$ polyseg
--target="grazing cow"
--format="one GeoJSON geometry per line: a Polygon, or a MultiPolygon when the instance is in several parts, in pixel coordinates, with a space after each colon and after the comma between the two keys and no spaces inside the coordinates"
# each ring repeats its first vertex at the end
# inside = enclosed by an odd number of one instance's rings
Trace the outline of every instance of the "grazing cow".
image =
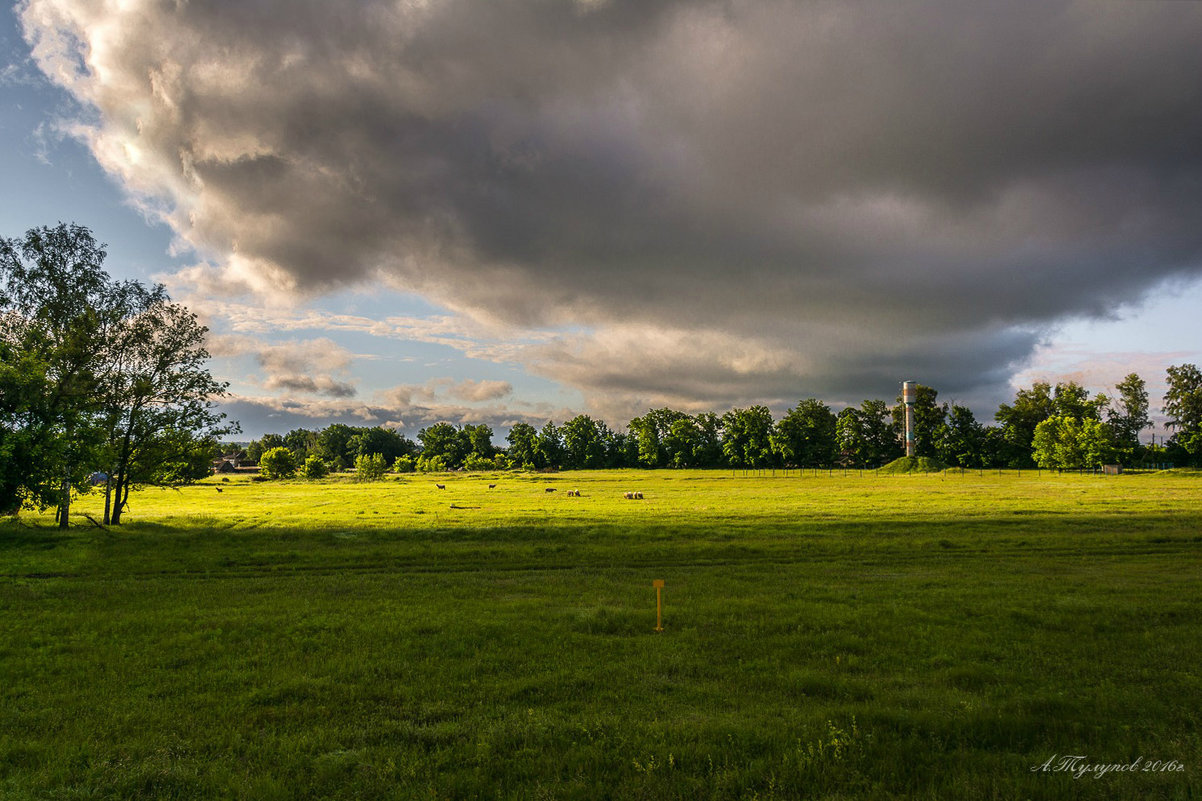
{"type": "Polygon", "coordinates": [[[437,484],[436,482],[435,487],[441,490],[445,490],[445,485],[443,484],[437,484]]]}
{"type": "Polygon", "coordinates": [[[545,488],[545,492],[550,493],[556,492],[556,488],[550,487],[545,488]]]}
{"type": "Polygon", "coordinates": [[[218,493],[220,493],[224,490],[220,487],[217,487],[215,488],[218,493]]]}
{"type": "Polygon", "coordinates": [[[640,491],[634,493],[635,499],[643,499],[643,493],[640,491]]]}
{"type": "Polygon", "coordinates": [[[577,489],[572,489],[567,491],[567,497],[580,497],[580,491],[577,489]]]}
{"type": "Polygon", "coordinates": [[[622,495],[624,499],[634,499],[634,495],[636,495],[632,492],[626,492],[622,495]]]}
{"type": "Polygon", "coordinates": [[[497,486],[494,482],[493,484],[489,484],[488,487],[489,489],[493,489],[497,486]]]}

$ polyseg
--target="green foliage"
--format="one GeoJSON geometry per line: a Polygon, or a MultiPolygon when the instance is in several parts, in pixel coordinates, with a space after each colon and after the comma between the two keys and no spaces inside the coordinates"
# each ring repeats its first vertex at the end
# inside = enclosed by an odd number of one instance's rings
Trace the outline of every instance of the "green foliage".
{"type": "Polygon", "coordinates": [[[883,400],[864,400],[859,408],[849,407],[841,411],[836,420],[836,442],[842,457],[851,465],[877,467],[901,455],[902,451],[898,433],[893,424],[889,407],[883,400]]]}
{"type": "Polygon", "coordinates": [[[463,467],[466,470],[472,472],[479,472],[492,471],[498,468],[494,459],[480,456],[472,452],[465,460],[463,467]]]}
{"type": "MultiPolygon", "coordinates": [[[[1030,390],[1018,390],[1013,407],[1002,403],[995,417],[1003,428],[1004,447],[1000,456],[1010,467],[1027,467],[1036,465],[1039,459],[1058,461],[1047,450],[1047,434],[1043,437],[1045,449],[1036,457],[1036,430],[1040,423],[1052,417],[1077,421],[1077,431],[1084,420],[1101,421],[1102,412],[1109,404],[1109,399],[1100,393],[1091,399],[1085,389],[1075,382],[1058,383],[1054,392],[1047,382],[1036,382],[1030,390]]],[[[1075,462],[1080,458],[1065,441],[1061,446],[1065,457],[1075,462]]]]}
{"type": "Polygon", "coordinates": [[[937,427],[935,434],[935,449],[938,459],[952,466],[969,467],[982,467],[988,464],[985,429],[976,421],[971,409],[953,404],[948,412],[944,422],[937,427]]]}
{"type": "Polygon", "coordinates": [[[258,440],[252,441],[247,449],[247,456],[250,461],[257,463],[260,461],[264,453],[270,450],[278,448],[286,447],[284,437],[278,434],[268,433],[258,440]]]}
{"type": "Polygon", "coordinates": [[[1045,382],[1035,382],[1031,389],[1018,389],[1013,405],[1001,404],[994,417],[1002,428],[1003,449],[999,457],[1010,467],[1028,467],[1036,465],[1031,454],[1035,430],[1039,423],[1055,414],[1055,405],[1051,396],[1051,385],[1045,382]]]}
{"type": "Polygon", "coordinates": [[[669,466],[683,468],[701,466],[705,435],[699,422],[691,416],[684,416],[671,423],[668,431],[663,440],[663,449],[666,453],[669,466]]]}
{"type": "Polygon", "coordinates": [[[1105,395],[1099,394],[1090,400],[1087,390],[1075,382],[1057,383],[1053,400],[1056,415],[1081,420],[1093,419],[1100,420],[1102,411],[1108,406],[1109,400],[1105,395]]]}
{"type": "Polygon", "coordinates": [[[347,450],[344,458],[354,460],[363,455],[381,455],[387,463],[391,463],[400,456],[412,454],[416,448],[415,444],[393,428],[385,426],[358,428],[350,437],[346,446],[347,450]]]}
{"type": "Polygon", "coordinates": [[[1168,424],[1174,431],[1172,447],[1183,454],[1193,463],[1202,463],[1202,373],[1196,365],[1187,363],[1179,366],[1170,366],[1167,371],[1168,389],[1164,397],[1163,411],[1169,418],[1168,424]]]}
{"type": "Polygon", "coordinates": [[[630,421],[628,428],[636,443],[638,465],[646,467],[680,466],[694,462],[694,450],[701,442],[700,428],[683,412],[666,408],[648,410],[646,414],[630,421]],[[676,436],[671,435],[674,425],[677,431],[676,436]]]}
{"type": "Polygon", "coordinates": [[[339,471],[347,469],[353,464],[355,458],[358,454],[356,448],[351,442],[357,431],[353,428],[344,424],[331,424],[318,433],[316,447],[316,453],[332,465],[333,469],[339,471]]]}
{"type": "Polygon", "coordinates": [[[393,463],[392,468],[393,472],[404,474],[405,473],[413,473],[416,469],[415,461],[412,456],[407,455],[398,457],[393,463]]]}
{"type": "Polygon", "coordinates": [[[519,422],[513,425],[505,440],[509,443],[508,455],[511,460],[520,465],[528,464],[537,467],[542,466],[537,464],[538,453],[536,448],[537,430],[527,423],[519,422]]]}
{"type": "Polygon", "coordinates": [[[562,435],[559,429],[552,421],[548,421],[546,425],[539,431],[534,443],[536,463],[541,467],[556,467],[562,465],[563,455],[563,444],[562,435]]]}
{"type": "Polygon", "coordinates": [[[25,504],[58,507],[61,527],[66,527],[73,493],[87,474],[100,469],[110,476],[104,522],[118,524],[132,486],[145,483],[176,484],[204,475],[215,438],[234,431],[213,408],[227,387],[210,376],[204,342],[207,331],[187,309],[171,302],[163,286],[112,280],[102,268],[106,253],[85,227],[61,224],[53,228],[31,229],[22,240],[0,239],[0,336],[4,366],[0,376],[0,450],[6,457],[0,469],[0,510],[25,504]]]}
{"type": "Polygon", "coordinates": [[[1033,441],[1033,455],[1039,467],[1050,469],[1093,469],[1115,461],[1116,452],[1113,443],[1112,433],[1108,425],[1092,418],[1080,419],[1067,416],[1052,416],[1037,425],[1033,441]]]}
{"type": "Polygon", "coordinates": [[[355,480],[362,482],[381,480],[386,472],[388,464],[382,454],[378,453],[362,454],[355,458],[355,480]]]}
{"type": "Polygon", "coordinates": [[[317,453],[318,432],[305,429],[295,429],[284,435],[282,444],[291,451],[298,461],[306,461],[309,456],[317,453]]]}
{"type": "Polygon", "coordinates": [[[446,472],[448,468],[442,457],[438,455],[430,456],[426,456],[424,453],[417,458],[415,465],[416,471],[424,473],[446,472]]]}
{"type": "Polygon", "coordinates": [[[596,469],[604,466],[605,458],[605,443],[602,436],[603,424],[599,424],[587,415],[580,415],[565,423],[561,430],[563,439],[564,467],[580,469],[596,469]]]}
{"type": "Polygon", "coordinates": [[[1153,423],[1149,415],[1149,397],[1144,380],[1134,373],[1130,373],[1116,387],[1118,395],[1108,412],[1108,422],[1114,435],[1115,445],[1127,463],[1134,462],[1141,449],[1139,434],[1153,423]]]}
{"type": "Polygon", "coordinates": [[[303,476],[308,479],[321,479],[326,477],[330,472],[329,464],[323,459],[314,453],[306,458],[301,469],[303,476]]]}
{"type": "Polygon", "coordinates": [[[105,367],[114,354],[107,348],[97,349],[122,319],[124,311],[102,266],[106,253],[85,227],[61,225],[54,228],[30,229],[22,240],[0,238],[0,342],[4,342],[4,371],[0,375],[1,448],[8,457],[0,467],[1,509],[10,510],[26,505],[38,508],[58,507],[63,528],[73,491],[103,458],[105,411],[102,393],[105,367]]]}
{"type": "Polygon", "coordinates": [[[290,450],[282,446],[278,446],[264,452],[259,459],[260,474],[264,477],[270,479],[282,479],[291,477],[298,471],[296,459],[290,450]]]}
{"type": "Polygon", "coordinates": [[[469,447],[469,457],[473,455],[483,459],[491,459],[496,452],[496,448],[492,443],[493,431],[487,424],[464,425],[463,432],[467,439],[469,447]]]}
{"type": "Polygon", "coordinates": [[[813,398],[799,402],[795,408],[789,410],[776,426],[771,438],[773,450],[782,465],[808,467],[830,466],[834,463],[838,447],[836,418],[827,405],[813,398]]]}
{"type": "Polygon", "coordinates": [[[771,464],[772,458],[772,436],[774,429],[774,423],[770,412],[765,406],[754,406],[749,409],[734,409],[723,416],[722,423],[725,434],[722,445],[724,454],[730,465],[736,467],[757,468],[771,464]]]}
{"type": "Polygon", "coordinates": [[[417,436],[421,446],[421,455],[427,459],[438,458],[447,469],[461,466],[468,454],[472,452],[471,441],[467,432],[448,422],[440,422],[419,431],[417,436]]]}

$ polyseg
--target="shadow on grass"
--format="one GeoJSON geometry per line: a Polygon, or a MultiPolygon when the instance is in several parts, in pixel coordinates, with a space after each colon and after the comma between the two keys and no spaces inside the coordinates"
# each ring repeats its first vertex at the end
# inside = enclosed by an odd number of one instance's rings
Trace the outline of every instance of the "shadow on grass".
{"type": "Polygon", "coordinates": [[[723,526],[690,523],[622,525],[582,522],[573,524],[411,528],[392,526],[347,530],[345,526],[285,526],[236,530],[192,524],[132,523],[111,531],[76,528],[65,534],[52,527],[0,525],[0,574],[12,578],[69,573],[77,576],[197,574],[205,577],[258,575],[268,573],[359,573],[672,568],[727,566],[749,568],[852,560],[863,567],[946,565],[988,559],[1013,561],[1148,556],[1187,558],[1202,554],[1202,516],[1195,514],[1142,515],[1034,514],[1014,515],[1004,511],[996,516],[922,522],[892,516],[866,521],[747,522],[723,526]],[[80,547],[95,551],[95,558],[82,561],[73,558],[80,547]]]}

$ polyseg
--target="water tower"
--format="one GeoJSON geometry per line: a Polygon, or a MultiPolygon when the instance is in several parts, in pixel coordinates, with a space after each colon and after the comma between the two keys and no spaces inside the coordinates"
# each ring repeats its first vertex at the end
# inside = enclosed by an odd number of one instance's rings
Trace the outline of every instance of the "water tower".
{"type": "Polygon", "coordinates": [[[905,407],[905,455],[910,458],[916,455],[914,408],[916,401],[916,383],[912,381],[903,381],[902,399],[905,407]]]}

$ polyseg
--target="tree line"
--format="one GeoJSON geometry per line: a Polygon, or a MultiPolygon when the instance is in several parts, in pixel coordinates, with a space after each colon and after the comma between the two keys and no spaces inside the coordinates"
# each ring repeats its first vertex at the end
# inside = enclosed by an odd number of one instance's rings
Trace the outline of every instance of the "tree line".
{"type": "MultiPolygon", "coordinates": [[[[559,425],[550,420],[540,428],[517,422],[505,438],[507,447],[495,447],[490,426],[438,423],[419,431],[415,441],[392,429],[333,425],[319,431],[297,429],[283,435],[269,434],[249,445],[250,459],[283,460],[286,470],[270,469],[272,475],[289,475],[309,464],[320,476],[327,469],[419,471],[510,469],[705,468],[765,469],[769,468],[878,467],[903,455],[904,408],[900,395],[891,403],[874,398],[836,412],[814,397],[801,401],[776,420],[765,405],[694,414],[668,408],[654,409],[629,421],[624,430],[613,430],[604,422],[582,414],[559,425]]],[[[1134,372],[1117,385],[1115,397],[1090,393],[1076,382],[1034,383],[997,408],[993,425],[981,424],[966,406],[938,402],[938,390],[918,384],[914,408],[916,455],[967,468],[1093,468],[1110,463],[1198,464],[1202,457],[1202,374],[1194,364],[1170,367],[1163,409],[1175,434],[1165,445],[1142,444],[1139,434],[1151,425],[1147,383],[1134,372]]]]}
{"type": "Polygon", "coordinates": [[[227,386],[214,380],[206,367],[209,356],[204,346],[206,329],[188,309],[171,301],[163,286],[113,280],[102,267],[107,252],[83,226],[62,224],[29,230],[22,239],[0,239],[0,513],[14,514],[23,507],[55,508],[59,527],[67,527],[73,493],[93,482],[105,485],[104,524],[120,524],[132,488],[143,484],[176,485],[208,475],[221,438],[238,430],[213,408],[227,386]]]}
{"type": "MultiPolygon", "coordinates": [[[[82,225],[61,225],[28,230],[22,239],[0,239],[0,513],[12,514],[24,507],[55,508],[59,526],[67,526],[73,494],[97,481],[105,487],[104,525],[120,523],[132,489],[145,484],[172,485],[208,476],[221,439],[239,430],[214,408],[228,388],[207,371],[206,329],[188,309],[172,301],[162,286],[112,279],[102,267],[107,252],[82,225]]],[[[652,409],[617,431],[585,414],[558,425],[515,424],[497,448],[490,426],[437,423],[419,431],[415,442],[392,428],[338,426],[268,435],[250,444],[249,452],[267,475],[320,474],[353,467],[361,477],[384,472],[509,469],[715,467],[740,468],[877,467],[901,455],[903,409],[900,396],[891,404],[877,398],[836,412],[817,398],[802,400],[777,420],[765,405],[694,414],[668,408],[652,409]]],[[[1195,364],[1169,366],[1162,407],[1174,436],[1158,447],[1141,444],[1139,434],[1150,425],[1147,384],[1134,372],[1117,385],[1115,397],[1091,395],[1077,383],[1036,383],[997,408],[993,425],[980,424],[967,407],[938,402],[937,389],[919,385],[915,410],[917,454],[962,467],[1092,468],[1108,462],[1202,463],[1202,373],[1195,364]]]]}

